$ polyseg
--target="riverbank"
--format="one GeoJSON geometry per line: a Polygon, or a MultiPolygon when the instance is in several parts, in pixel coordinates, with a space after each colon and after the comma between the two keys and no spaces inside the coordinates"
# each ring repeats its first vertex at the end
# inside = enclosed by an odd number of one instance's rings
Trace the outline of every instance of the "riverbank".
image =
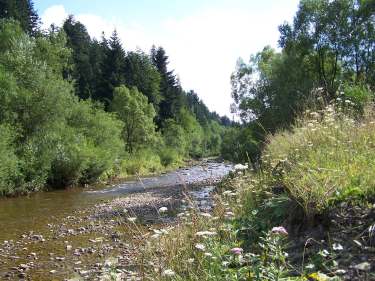
{"type": "Polygon", "coordinates": [[[183,207],[184,196],[193,197],[204,205],[211,190],[204,189],[216,183],[232,169],[230,165],[213,162],[204,162],[199,165],[182,169],[155,177],[142,178],[142,182],[132,181],[109,187],[96,187],[39,193],[26,197],[4,199],[0,205],[1,229],[8,229],[0,233],[0,275],[6,280],[22,279],[33,280],[63,280],[75,277],[87,280],[99,280],[117,264],[116,268],[128,276],[139,270],[139,263],[136,257],[140,246],[145,244],[155,229],[160,229],[175,222],[177,211],[183,207]],[[161,207],[167,207],[167,212],[157,212],[161,207]],[[10,219],[9,212],[15,213],[10,219]]]}
{"type": "Polygon", "coordinates": [[[375,258],[375,200],[374,187],[375,119],[371,111],[360,120],[351,118],[329,106],[326,110],[319,113],[314,112],[300,120],[294,128],[269,137],[262,158],[262,169],[256,172],[248,170],[229,177],[221,184],[215,203],[215,209],[209,214],[199,212],[193,206],[181,214],[182,222],[166,234],[160,235],[144,249],[144,258],[150,263],[142,270],[150,280],[292,280],[296,281],[309,280],[327,281],[352,280],[375,280],[374,270],[375,258]]]}

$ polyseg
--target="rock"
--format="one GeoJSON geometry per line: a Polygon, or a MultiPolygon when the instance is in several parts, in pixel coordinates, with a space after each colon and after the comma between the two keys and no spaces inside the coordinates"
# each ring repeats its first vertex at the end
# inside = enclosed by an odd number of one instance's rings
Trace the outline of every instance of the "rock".
{"type": "Polygon", "coordinates": [[[90,271],[86,270],[82,270],[78,273],[82,276],[88,275],[90,271]]]}
{"type": "Polygon", "coordinates": [[[339,269],[334,272],[336,275],[342,275],[346,274],[346,271],[342,269],[339,269]]]}
{"type": "Polygon", "coordinates": [[[30,267],[26,264],[21,264],[20,263],[19,268],[23,270],[28,270],[30,267]]]}
{"type": "Polygon", "coordinates": [[[366,262],[362,262],[362,263],[355,265],[354,268],[361,271],[370,271],[371,267],[370,263],[366,262]]]}
{"type": "Polygon", "coordinates": [[[52,274],[54,274],[58,271],[54,270],[51,270],[50,273],[52,274]]]}
{"type": "Polygon", "coordinates": [[[66,259],[63,257],[56,257],[55,260],[59,261],[63,261],[66,259]]]}

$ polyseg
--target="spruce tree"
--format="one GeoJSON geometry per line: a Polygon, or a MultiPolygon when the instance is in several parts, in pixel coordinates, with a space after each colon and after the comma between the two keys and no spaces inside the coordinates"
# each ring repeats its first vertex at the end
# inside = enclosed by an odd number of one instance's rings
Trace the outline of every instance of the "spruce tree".
{"type": "Polygon", "coordinates": [[[35,35],[37,32],[40,24],[40,20],[38,15],[34,8],[33,1],[29,0],[0,0],[0,18],[4,18],[17,20],[21,26],[24,31],[31,35],[35,35]]]}
{"type": "Polygon", "coordinates": [[[92,66],[90,60],[90,54],[91,40],[86,28],[83,24],[79,22],[74,20],[74,18],[71,14],[64,23],[63,28],[67,36],[67,43],[68,47],[72,49],[73,53],[72,57],[74,63],[74,67],[69,75],[75,80],[76,92],[79,97],[85,99],[91,97],[93,89],[91,83],[93,80],[93,71],[92,66]]]}
{"type": "Polygon", "coordinates": [[[180,84],[178,80],[172,71],[168,71],[168,57],[165,51],[162,47],[156,48],[154,45],[151,50],[151,58],[153,63],[158,70],[160,74],[161,78],[160,85],[160,91],[162,96],[162,100],[160,104],[160,109],[158,119],[157,121],[159,126],[162,126],[164,121],[170,118],[174,118],[175,119],[180,110],[182,106],[182,90],[180,84]]]}
{"type": "Polygon", "coordinates": [[[104,57],[101,69],[102,73],[102,78],[100,90],[97,94],[97,98],[104,103],[107,107],[113,99],[113,94],[114,88],[118,87],[123,84],[125,84],[125,52],[116,30],[115,29],[109,40],[103,39],[102,43],[102,47],[104,52],[104,57]]]}

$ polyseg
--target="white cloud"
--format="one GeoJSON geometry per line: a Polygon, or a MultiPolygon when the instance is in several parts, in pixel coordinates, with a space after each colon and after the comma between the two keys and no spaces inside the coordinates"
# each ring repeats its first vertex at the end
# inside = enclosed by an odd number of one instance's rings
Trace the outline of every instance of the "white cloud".
{"type": "MultiPolygon", "coordinates": [[[[282,3],[275,3],[265,12],[241,10],[237,9],[214,9],[204,10],[182,18],[172,18],[156,23],[151,27],[140,25],[143,23],[130,23],[115,19],[107,19],[93,14],[76,14],[76,19],[80,21],[86,26],[89,34],[99,39],[103,30],[108,37],[115,27],[124,45],[127,50],[139,47],[147,52],[153,43],[164,47],[170,58],[170,65],[180,77],[182,85],[186,90],[194,89],[211,110],[215,110],[221,114],[229,114],[229,106],[231,102],[230,91],[230,74],[234,69],[237,58],[241,56],[246,60],[251,54],[261,50],[265,45],[269,44],[276,48],[278,36],[277,26],[285,20],[290,20],[295,11],[282,3]]],[[[68,14],[62,5],[49,7],[42,16],[45,27],[53,23],[60,25],[68,14]]],[[[293,0],[293,7],[297,7],[298,0],[293,0]]]]}
{"type": "Polygon", "coordinates": [[[41,17],[42,19],[43,25],[42,27],[46,29],[50,27],[52,23],[53,24],[57,26],[61,26],[66,18],[68,17],[68,14],[65,9],[63,5],[55,5],[46,9],[41,17]]]}

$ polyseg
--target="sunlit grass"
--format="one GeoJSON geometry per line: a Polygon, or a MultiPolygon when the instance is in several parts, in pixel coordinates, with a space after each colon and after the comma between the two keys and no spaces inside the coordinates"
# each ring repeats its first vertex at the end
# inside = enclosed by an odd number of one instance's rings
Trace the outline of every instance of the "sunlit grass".
{"type": "Polygon", "coordinates": [[[333,106],[328,106],[325,110],[318,112],[308,112],[298,122],[291,131],[279,133],[268,138],[269,142],[264,152],[263,159],[269,179],[276,184],[282,185],[293,199],[301,205],[308,217],[323,211],[333,202],[345,199],[367,197],[375,192],[375,179],[374,175],[375,167],[375,119],[372,113],[372,107],[367,109],[367,113],[362,120],[355,120],[333,106]]]}

